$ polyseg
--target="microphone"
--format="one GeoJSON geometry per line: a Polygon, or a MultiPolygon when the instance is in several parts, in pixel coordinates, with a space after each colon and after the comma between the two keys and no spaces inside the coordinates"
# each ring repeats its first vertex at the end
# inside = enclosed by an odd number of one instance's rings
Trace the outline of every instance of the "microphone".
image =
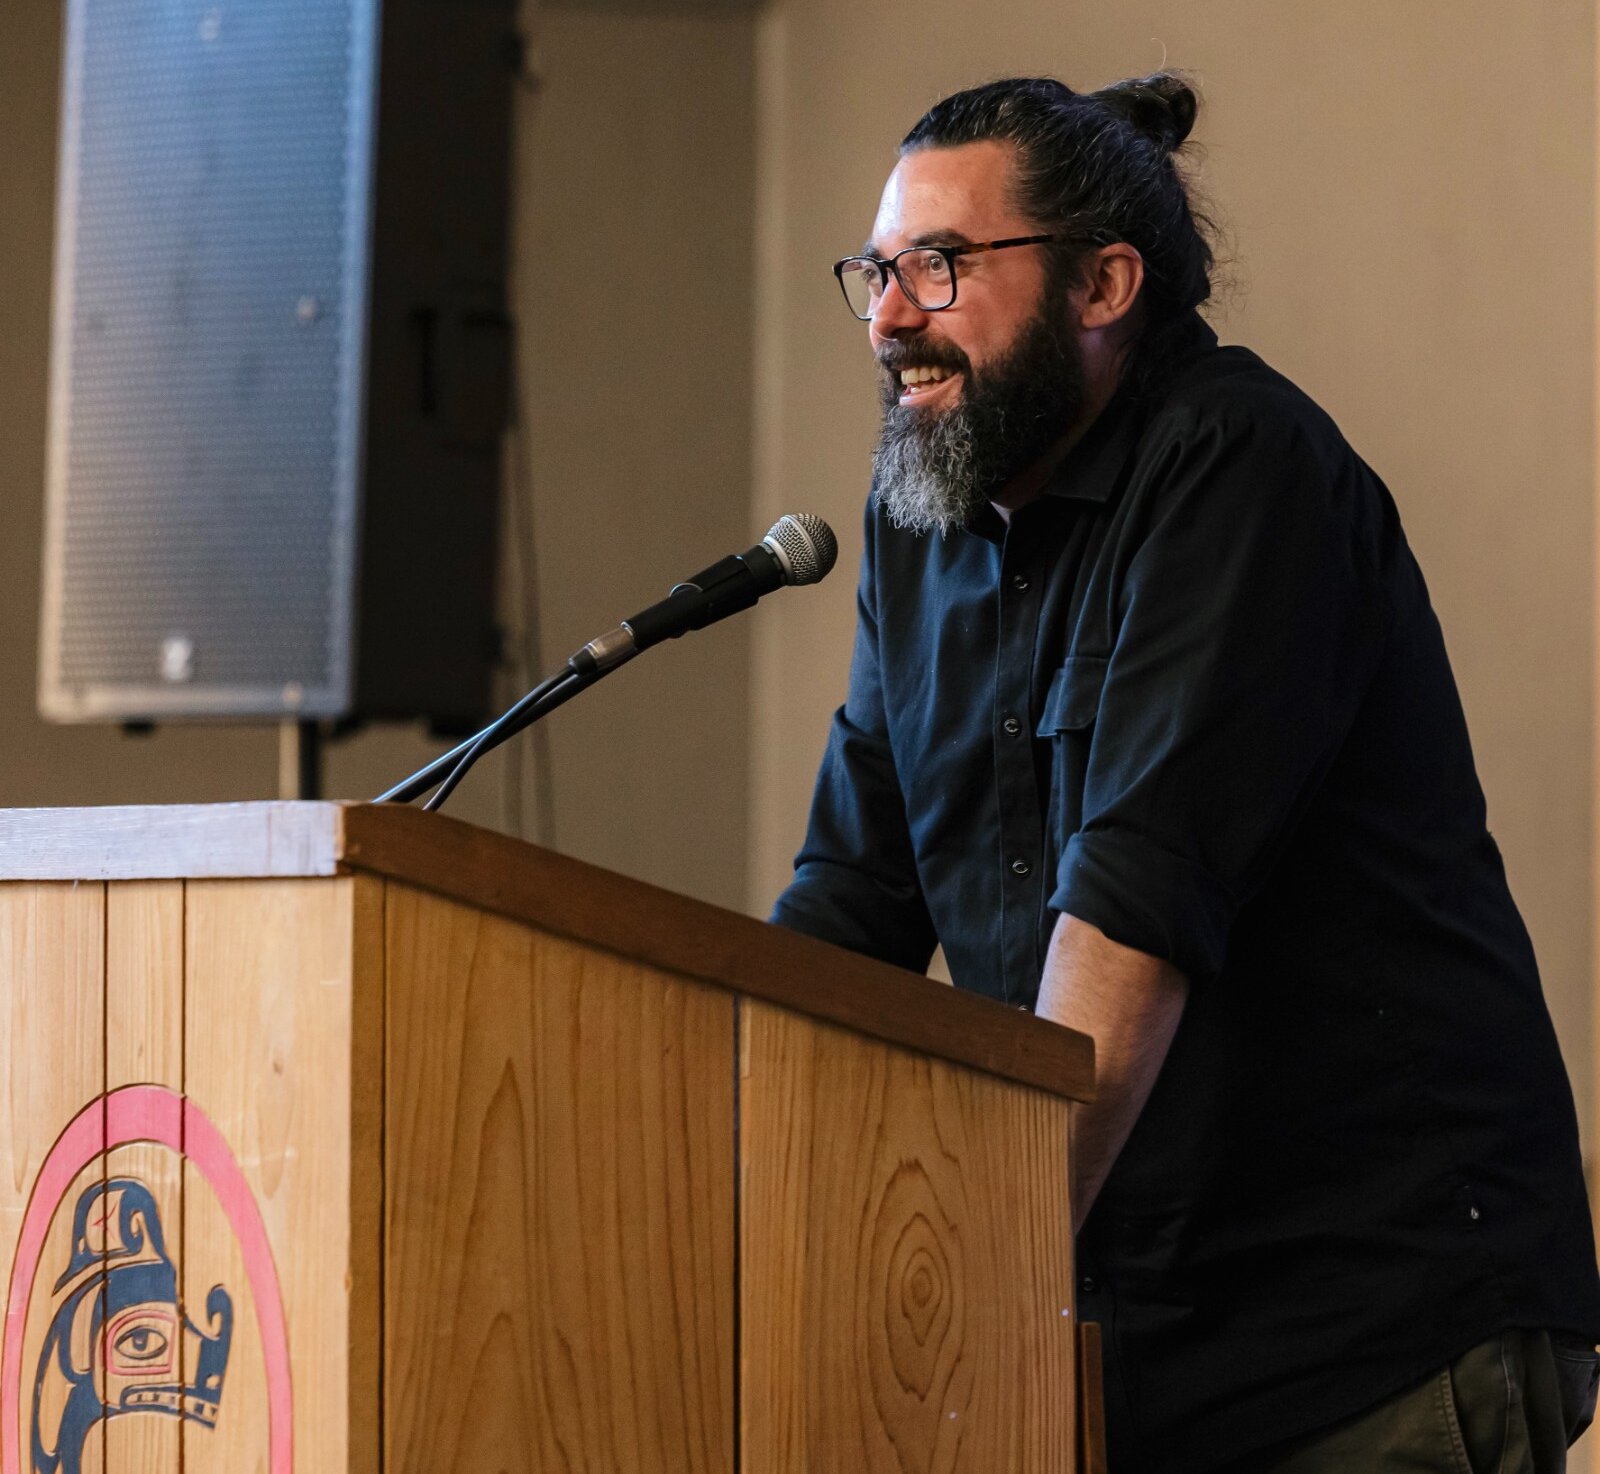
{"type": "Polygon", "coordinates": [[[576,651],[558,674],[541,683],[488,726],[377,797],[373,802],[408,802],[438,785],[425,807],[434,811],[445,801],[478,758],[567,701],[648,646],[706,626],[754,605],[762,595],[784,585],[805,585],[818,582],[832,570],[837,558],[837,540],[825,520],[808,514],[786,514],[774,525],[760,543],[743,554],[727,557],[673,588],[668,597],[576,651]]]}
{"type": "Polygon", "coordinates": [[[831,571],[837,559],[837,541],[829,525],[819,517],[802,513],[783,515],[758,544],[741,554],[728,556],[674,587],[665,600],[659,601],[582,647],[568,662],[570,669],[584,676],[606,672],[653,645],[705,627],[754,605],[759,598],[779,587],[816,584],[831,571]]]}

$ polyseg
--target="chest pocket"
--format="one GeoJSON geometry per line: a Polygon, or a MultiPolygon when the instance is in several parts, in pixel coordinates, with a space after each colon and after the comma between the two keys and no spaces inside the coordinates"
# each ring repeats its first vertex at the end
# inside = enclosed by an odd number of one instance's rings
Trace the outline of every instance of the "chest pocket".
{"type": "Polygon", "coordinates": [[[1087,766],[1108,665],[1106,657],[1072,656],[1053,674],[1036,731],[1037,738],[1050,743],[1046,846],[1056,858],[1069,837],[1081,827],[1087,766]]]}

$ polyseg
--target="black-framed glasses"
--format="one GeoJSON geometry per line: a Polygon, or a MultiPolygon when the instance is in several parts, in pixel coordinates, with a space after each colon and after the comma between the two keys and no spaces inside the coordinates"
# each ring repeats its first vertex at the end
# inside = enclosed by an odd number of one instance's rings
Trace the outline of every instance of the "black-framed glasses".
{"type": "Polygon", "coordinates": [[[948,309],[956,300],[957,279],[955,261],[957,257],[1067,239],[1056,234],[1043,234],[970,244],[910,247],[887,259],[866,255],[850,256],[839,261],[832,267],[851,312],[861,321],[869,321],[876,314],[891,272],[907,299],[921,310],[930,312],[948,309]]]}

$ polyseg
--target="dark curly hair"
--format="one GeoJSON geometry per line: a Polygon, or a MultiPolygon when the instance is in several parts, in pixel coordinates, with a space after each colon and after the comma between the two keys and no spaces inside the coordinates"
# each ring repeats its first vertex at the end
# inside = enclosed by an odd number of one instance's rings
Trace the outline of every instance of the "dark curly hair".
{"type": "Polygon", "coordinates": [[[935,104],[903,138],[900,153],[986,141],[1010,142],[1019,157],[1009,188],[1014,205],[1043,228],[1069,237],[1056,258],[1063,269],[1076,272],[1089,249],[1121,241],[1136,249],[1145,264],[1139,339],[1129,377],[1146,381],[1158,362],[1164,332],[1211,296],[1215,227],[1199,206],[1174,160],[1197,119],[1198,103],[1194,90],[1180,74],[1166,72],[1118,82],[1091,93],[1079,93],[1050,78],[1010,78],[961,91],[935,104]]]}

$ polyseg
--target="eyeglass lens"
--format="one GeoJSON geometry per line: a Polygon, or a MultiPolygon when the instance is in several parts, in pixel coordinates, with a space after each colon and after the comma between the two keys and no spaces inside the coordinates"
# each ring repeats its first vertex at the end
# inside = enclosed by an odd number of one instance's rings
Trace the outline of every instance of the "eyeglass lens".
{"type": "MultiPolygon", "coordinates": [[[[950,306],[954,295],[954,280],[948,260],[936,249],[912,249],[900,253],[893,260],[903,290],[914,305],[930,312],[950,306]]],[[[850,258],[842,267],[839,274],[849,306],[858,317],[865,319],[875,314],[885,287],[884,271],[871,258],[850,258]]]]}

